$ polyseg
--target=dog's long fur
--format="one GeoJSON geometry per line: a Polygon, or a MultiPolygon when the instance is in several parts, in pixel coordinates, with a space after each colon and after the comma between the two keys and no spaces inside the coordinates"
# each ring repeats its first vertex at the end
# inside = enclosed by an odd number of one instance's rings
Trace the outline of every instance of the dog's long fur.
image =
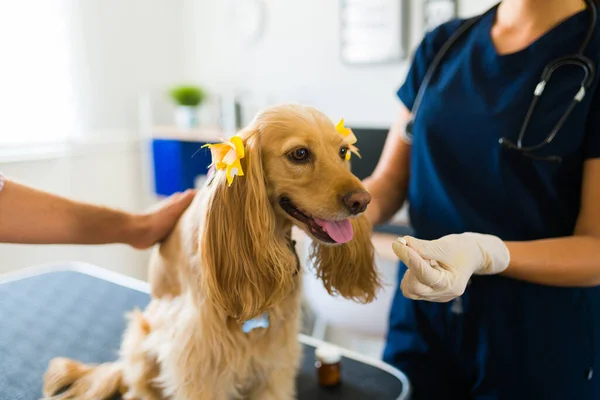
{"type": "MultiPolygon", "coordinates": [[[[224,172],[218,170],[210,183],[200,191],[169,237],[154,250],[150,266],[151,302],[144,311],[135,310],[130,314],[118,362],[89,366],[63,358],[52,359],[44,378],[44,395],[58,399],[105,399],[119,391],[128,399],[169,399],[180,400],[248,398],[282,400],[296,398],[295,379],[301,355],[298,341],[301,287],[301,278],[296,254],[289,242],[293,223],[310,234],[310,230],[287,214],[278,203],[280,196],[287,195],[303,212],[324,219],[341,219],[350,216],[341,199],[345,194],[364,190],[362,184],[349,170],[349,163],[340,156],[342,138],[329,119],[313,108],[293,105],[281,105],[264,109],[240,135],[243,140],[246,155],[242,160],[244,176],[236,176],[232,185],[228,187],[224,172]],[[240,324],[265,312],[269,313],[270,327],[243,333],[240,324]],[[300,146],[310,150],[313,159],[306,163],[293,163],[288,154],[300,146]],[[58,390],[70,385],[66,392],[56,395],[58,390]]],[[[375,269],[370,224],[362,215],[352,219],[355,237],[348,243],[331,245],[315,240],[311,253],[318,274],[329,292],[362,302],[372,301],[380,284],[375,269]]]]}

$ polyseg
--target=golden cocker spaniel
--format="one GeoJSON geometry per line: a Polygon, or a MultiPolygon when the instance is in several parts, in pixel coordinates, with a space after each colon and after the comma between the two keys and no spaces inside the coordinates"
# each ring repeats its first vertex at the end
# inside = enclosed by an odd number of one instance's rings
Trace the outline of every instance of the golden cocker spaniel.
{"type": "Polygon", "coordinates": [[[107,399],[120,391],[125,399],[221,400],[241,398],[283,400],[296,398],[295,379],[300,364],[301,348],[298,337],[300,327],[301,269],[291,236],[292,225],[302,228],[313,240],[310,255],[317,275],[330,293],[361,302],[372,302],[380,285],[375,266],[370,224],[363,214],[371,198],[358,178],[350,172],[348,152],[355,150],[345,128],[334,125],[325,115],[313,108],[299,105],[278,105],[262,110],[249,125],[221,147],[211,146],[216,170],[185,213],[170,236],[154,250],[150,267],[151,301],[144,311],[132,311],[122,342],[119,358],[116,362],[90,366],[64,358],[53,358],[44,377],[44,397],[55,399],[107,399]]]}

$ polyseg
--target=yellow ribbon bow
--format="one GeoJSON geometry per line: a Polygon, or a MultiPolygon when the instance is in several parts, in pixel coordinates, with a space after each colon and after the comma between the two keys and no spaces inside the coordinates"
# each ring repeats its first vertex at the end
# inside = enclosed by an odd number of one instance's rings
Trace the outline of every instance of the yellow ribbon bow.
{"type": "Polygon", "coordinates": [[[344,119],[342,118],[335,127],[336,131],[340,133],[344,138],[344,143],[349,145],[350,152],[347,152],[345,158],[346,160],[350,160],[351,156],[351,153],[355,153],[360,159],[361,157],[357,147],[353,146],[357,141],[356,137],[351,129],[344,126],[344,119]]]}
{"type": "Polygon", "coordinates": [[[210,148],[212,160],[211,166],[214,165],[217,170],[225,169],[228,186],[232,186],[231,185],[235,176],[244,176],[244,175],[240,161],[245,156],[242,138],[238,136],[233,136],[230,140],[215,144],[205,144],[202,148],[206,147],[210,148]]]}

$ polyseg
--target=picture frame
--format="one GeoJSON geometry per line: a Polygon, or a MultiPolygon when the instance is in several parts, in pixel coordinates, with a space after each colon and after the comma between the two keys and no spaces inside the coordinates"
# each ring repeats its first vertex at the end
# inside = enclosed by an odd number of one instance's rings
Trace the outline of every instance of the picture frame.
{"type": "Polygon", "coordinates": [[[378,65],[403,62],[408,56],[408,0],[341,0],[340,13],[340,56],[344,64],[353,66],[378,65]]]}
{"type": "Polygon", "coordinates": [[[424,19],[424,32],[430,32],[438,26],[452,19],[457,17],[457,0],[425,0],[423,4],[424,10],[423,9],[424,19]]]}

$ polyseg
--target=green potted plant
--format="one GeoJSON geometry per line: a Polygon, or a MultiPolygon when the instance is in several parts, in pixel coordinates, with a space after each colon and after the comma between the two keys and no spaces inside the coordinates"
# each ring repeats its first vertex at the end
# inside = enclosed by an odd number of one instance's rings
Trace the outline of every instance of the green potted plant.
{"type": "Polygon", "coordinates": [[[198,125],[198,108],[204,100],[206,96],[204,90],[198,86],[190,85],[181,85],[173,87],[170,91],[170,97],[177,105],[175,112],[175,122],[178,128],[183,129],[192,129],[198,125]]]}

